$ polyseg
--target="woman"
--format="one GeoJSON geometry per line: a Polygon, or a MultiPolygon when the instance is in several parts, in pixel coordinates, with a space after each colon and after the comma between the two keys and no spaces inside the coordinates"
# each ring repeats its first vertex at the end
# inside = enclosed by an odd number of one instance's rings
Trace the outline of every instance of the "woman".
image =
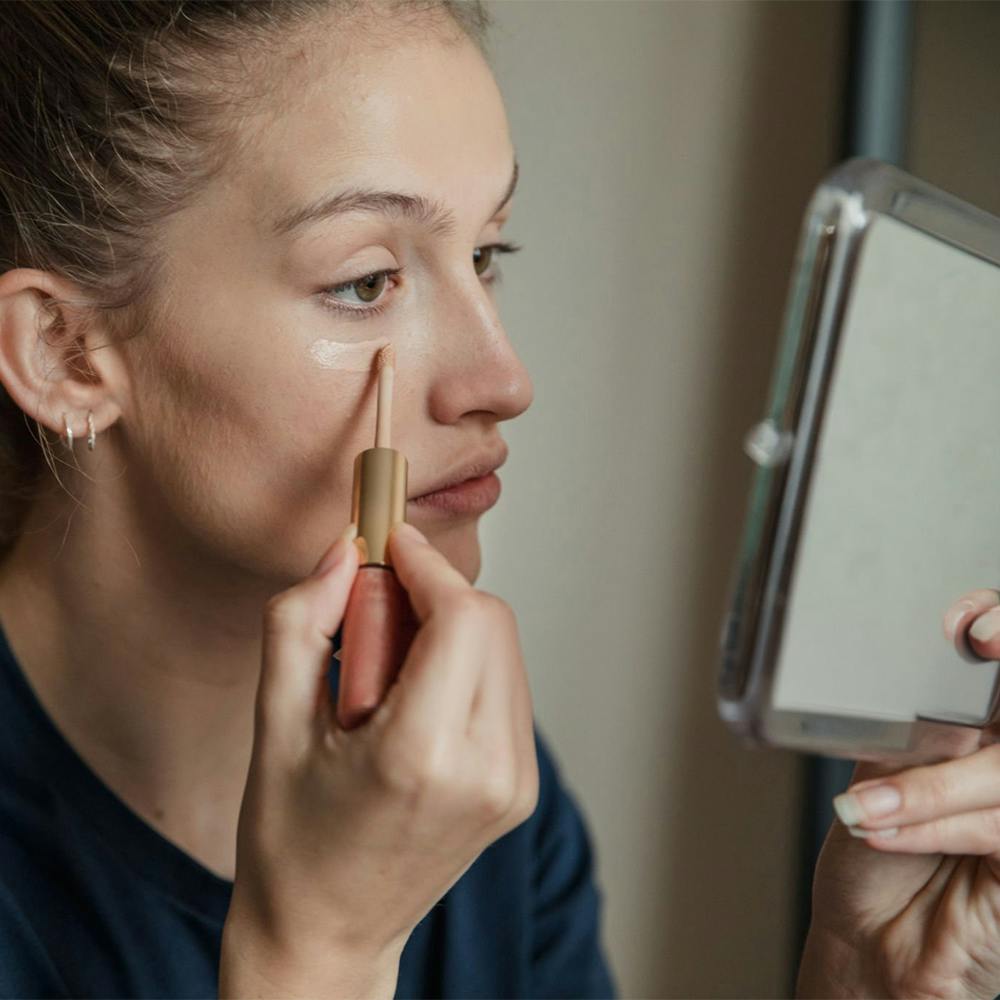
{"type": "MultiPolygon", "coordinates": [[[[588,831],[536,730],[513,615],[502,601],[471,586],[480,568],[475,516],[449,513],[419,497],[504,460],[498,425],[531,404],[531,381],[506,339],[490,295],[517,168],[502,103],[480,46],[486,18],[477,4],[436,2],[118,3],[6,4],[0,28],[0,198],[0,380],[5,388],[4,557],[0,565],[2,821],[0,825],[0,981],[4,995],[187,996],[222,996],[613,996],[614,988],[599,943],[599,908],[588,831]],[[367,366],[384,343],[399,359],[393,442],[411,461],[410,527],[393,531],[390,553],[421,623],[398,681],[368,724],[345,733],[330,718],[330,654],[359,561],[347,523],[353,455],[371,443],[373,387],[367,366]]],[[[902,911],[919,888],[886,863],[849,899],[836,875],[883,848],[848,837],[828,852],[817,921],[803,967],[803,988],[880,989],[869,964],[843,958],[876,954],[880,935],[867,913],[902,911]]],[[[950,925],[940,947],[951,953],[965,941],[950,925]]],[[[906,957],[887,971],[902,979],[914,964],[906,957]]]]}
{"type": "Polygon", "coordinates": [[[422,623],[402,680],[367,727],[334,735],[325,692],[334,637],[357,566],[356,548],[338,537],[349,519],[353,456],[373,442],[374,383],[364,370],[381,343],[393,343],[398,365],[393,443],[409,458],[414,498],[505,456],[498,425],[529,406],[532,384],[498,322],[492,292],[516,162],[499,93],[478,46],[485,23],[479,6],[432,3],[169,3],[6,4],[0,22],[0,191],[4,200],[0,267],[0,374],[7,404],[3,427],[5,554],[0,572],[0,620],[4,629],[0,883],[0,988],[5,996],[213,996],[262,996],[605,995],[613,989],[601,950],[588,832],[543,743],[534,744],[531,705],[513,617],[504,603],[470,586],[480,567],[475,518],[411,500],[413,531],[393,538],[392,556],[422,623]],[[358,194],[360,188],[419,194],[425,203],[358,194]],[[355,194],[322,212],[302,210],[346,189],[355,194]],[[333,567],[312,573],[323,552],[333,567]]]}

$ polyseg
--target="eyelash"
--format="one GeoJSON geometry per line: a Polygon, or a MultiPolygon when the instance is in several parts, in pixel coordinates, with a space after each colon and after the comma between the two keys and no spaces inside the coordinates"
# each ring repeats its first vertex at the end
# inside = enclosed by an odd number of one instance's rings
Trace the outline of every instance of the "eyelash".
{"type": "MultiPolygon", "coordinates": [[[[369,318],[382,312],[387,308],[387,303],[379,299],[379,304],[366,307],[349,306],[334,297],[331,293],[348,289],[353,285],[368,279],[384,275],[388,277],[399,275],[406,268],[402,267],[392,269],[386,269],[366,274],[323,290],[321,294],[321,300],[326,307],[355,319],[369,318]]],[[[508,254],[524,249],[521,245],[509,242],[499,242],[480,246],[476,249],[491,249],[496,254],[508,254]]],[[[487,277],[479,276],[484,283],[490,285],[500,284],[502,273],[498,268],[498,261],[491,259],[490,267],[494,269],[494,275],[487,277]]],[[[384,294],[381,299],[387,299],[384,294]]]]}

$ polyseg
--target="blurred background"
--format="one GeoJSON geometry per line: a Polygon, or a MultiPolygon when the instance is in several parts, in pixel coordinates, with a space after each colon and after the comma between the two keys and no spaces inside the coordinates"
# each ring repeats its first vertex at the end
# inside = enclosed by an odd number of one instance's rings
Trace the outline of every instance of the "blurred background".
{"type": "Polygon", "coordinates": [[[535,380],[535,403],[503,431],[511,447],[501,503],[483,520],[484,568],[478,584],[506,598],[517,610],[539,725],[591,827],[603,899],[605,947],[623,997],[767,997],[792,996],[816,850],[829,824],[829,798],[846,785],[850,764],[745,746],[720,722],[715,709],[717,646],[753,467],[741,447],[746,430],[763,416],[800,220],[812,190],[835,164],[855,153],[883,158],[995,214],[1000,214],[1000,132],[994,119],[1000,102],[1000,4],[958,0],[811,0],[491,0],[493,64],[505,99],[523,176],[507,234],[526,249],[504,262],[498,301],[508,333],[535,380]]]}

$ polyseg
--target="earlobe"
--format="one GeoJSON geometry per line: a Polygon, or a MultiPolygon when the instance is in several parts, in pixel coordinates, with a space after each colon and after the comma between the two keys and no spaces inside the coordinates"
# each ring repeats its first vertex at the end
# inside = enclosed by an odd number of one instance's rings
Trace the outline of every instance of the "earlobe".
{"type": "Polygon", "coordinates": [[[79,432],[83,427],[89,410],[99,431],[115,421],[119,411],[113,392],[101,370],[106,365],[94,365],[91,360],[93,349],[102,339],[100,328],[88,320],[85,300],[70,282],[49,272],[26,268],[16,268],[0,274],[0,383],[17,406],[35,421],[59,435],[65,434],[63,413],[79,432]]]}

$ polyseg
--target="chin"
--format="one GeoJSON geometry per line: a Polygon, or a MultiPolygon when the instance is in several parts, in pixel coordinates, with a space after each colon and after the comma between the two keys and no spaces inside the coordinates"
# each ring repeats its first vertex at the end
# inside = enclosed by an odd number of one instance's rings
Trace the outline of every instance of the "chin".
{"type": "Polygon", "coordinates": [[[477,579],[481,566],[481,553],[478,535],[478,520],[469,520],[447,527],[437,526],[431,527],[416,523],[417,527],[424,532],[428,539],[471,584],[477,579]]]}

